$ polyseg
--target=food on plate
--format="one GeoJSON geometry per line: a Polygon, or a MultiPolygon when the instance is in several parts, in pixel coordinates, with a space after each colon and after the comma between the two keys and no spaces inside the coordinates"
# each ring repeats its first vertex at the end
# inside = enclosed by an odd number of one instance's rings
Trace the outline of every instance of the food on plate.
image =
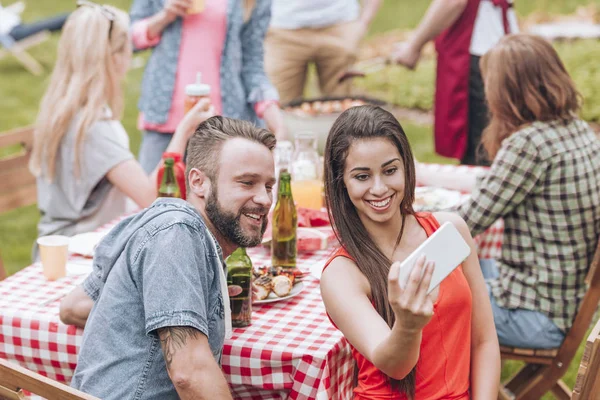
{"type": "Polygon", "coordinates": [[[293,284],[289,277],[285,275],[278,275],[272,279],[272,290],[277,296],[282,297],[287,296],[291,292],[293,284]]]}
{"type": "Polygon", "coordinates": [[[272,277],[268,275],[263,275],[254,281],[255,291],[255,295],[258,300],[263,300],[267,298],[270,293],[272,289],[272,277]]]}
{"type": "Polygon", "coordinates": [[[262,266],[257,269],[253,272],[255,279],[259,279],[264,276],[275,277],[275,276],[284,275],[288,277],[291,281],[293,285],[297,283],[297,281],[302,280],[303,272],[296,268],[292,269],[286,269],[279,267],[266,266],[262,266]]]}

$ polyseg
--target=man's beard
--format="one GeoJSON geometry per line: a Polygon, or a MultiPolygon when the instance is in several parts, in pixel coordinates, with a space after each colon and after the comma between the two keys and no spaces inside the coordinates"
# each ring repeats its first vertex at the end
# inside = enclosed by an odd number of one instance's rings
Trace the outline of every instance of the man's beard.
{"type": "Polygon", "coordinates": [[[268,221],[266,215],[268,211],[263,207],[256,207],[252,208],[246,207],[242,207],[236,216],[233,212],[227,212],[221,208],[218,197],[216,187],[213,187],[213,191],[210,194],[207,199],[205,211],[207,216],[212,224],[225,239],[241,247],[253,247],[258,245],[262,242],[262,238],[267,226],[268,221]],[[263,219],[260,233],[250,234],[245,233],[241,225],[241,217],[243,213],[248,214],[254,214],[263,215],[263,219]]]}

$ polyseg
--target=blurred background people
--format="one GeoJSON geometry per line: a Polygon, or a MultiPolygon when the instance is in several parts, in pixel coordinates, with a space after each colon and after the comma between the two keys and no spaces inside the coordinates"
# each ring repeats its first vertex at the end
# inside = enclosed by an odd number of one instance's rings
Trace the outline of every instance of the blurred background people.
{"type": "Polygon", "coordinates": [[[600,236],[600,142],[588,124],[577,116],[580,109],[580,96],[554,48],[542,38],[530,35],[518,34],[505,37],[483,57],[481,64],[491,119],[483,134],[482,143],[493,162],[489,171],[475,186],[471,198],[460,206],[459,213],[465,220],[474,236],[484,231],[501,217],[505,225],[501,257],[496,260],[481,260],[482,270],[487,279],[500,345],[527,348],[558,348],[570,327],[587,289],[584,281],[600,236]]]}
{"type": "Polygon", "coordinates": [[[146,172],[153,170],[159,162],[177,125],[183,116],[186,86],[196,81],[197,73],[201,73],[203,83],[210,88],[209,96],[217,114],[262,124],[261,118],[270,130],[281,140],[286,136],[277,90],[271,84],[264,71],[263,40],[270,21],[271,0],[205,0],[203,8],[197,10],[193,0],[134,0],[131,10],[133,44],[138,49],[153,48],[144,73],[138,107],[140,111],[139,126],[144,132],[139,155],[140,162],[146,172]]]}
{"type": "MultiPolygon", "coordinates": [[[[126,13],[113,7],[100,5],[80,0],[76,9],[67,20],[58,47],[57,61],[48,87],[41,103],[36,125],[30,169],[37,178],[38,206],[41,216],[38,226],[38,236],[57,234],[71,236],[78,233],[91,231],[127,212],[127,198],[131,198],[137,207],[148,207],[157,197],[156,171],[149,175],[145,173],[130,151],[128,135],[119,120],[123,109],[123,97],[121,85],[128,68],[131,56],[131,42],[129,36],[129,19],[126,13]]],[[[183,153],[187,140],[202,121],[213,111],[201,112],[201,108],[210,106],[208,100],[198,103],[180,123],[168,146],[171,151],[183,153]]]]}
{"type": "Polygon", "coordinates": [[[345,0],[273,0],[271,27],[267,35],[265,50],[265,61],[267,73],[277,88],[284,104],[292,100],[302,97],[307,76],[308,66],[311,62],[315,63],[321,93],[326,96],[350,94],[350,79],[340,84],[338,79],[356,61],[359,44],[366,33],[383,0],[345,0]]]}
{"type": "Polygon", "coordinates": [[[506,34],[518,32],[518,26],[511,0],[433,0],[411,39],[400,44],[392,56],[394,61],[411,69],[417,66],[424,44],[435,39],[435,46],[438,56],[436,85],[434,107],[435,118],[434,123],[435,151],[442,156],[459,159],[462,164],[475,165],[490,165],[486,155],[478,151],[482,133],[488,122],[483,83],[479,67],[479,59],[506,34]]]}

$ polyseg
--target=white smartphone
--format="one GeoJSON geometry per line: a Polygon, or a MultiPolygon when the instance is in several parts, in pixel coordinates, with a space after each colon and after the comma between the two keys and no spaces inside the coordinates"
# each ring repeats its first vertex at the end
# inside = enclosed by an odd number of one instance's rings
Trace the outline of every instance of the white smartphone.
{"type": "Polygon", "coordinates": [[[433,261],[435,265],[431,281],[427,293],[429,293],[433,290],[456,268],[469,256],[471,249],[455,226],[450,222],[446,222],[404,260],[401,264],[399,280],[401,288],[405,288],[411,271],[415,263],[420,256],[424,254],[426,258],[426,262],[433,261]]]}

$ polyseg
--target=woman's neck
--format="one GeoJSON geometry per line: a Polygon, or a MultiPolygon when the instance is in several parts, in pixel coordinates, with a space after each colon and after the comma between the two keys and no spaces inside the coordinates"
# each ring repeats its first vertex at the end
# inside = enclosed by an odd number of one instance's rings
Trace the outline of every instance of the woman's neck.
{"type": "Polygon", "coordinates": [[[396,248],[401,247],[406,238],[406,234],[415,222],[413,215],[405,215],[404,224],[405,224],[401,241],[397,243],[398,237],[402,228],[402,214],[399,210],[391,219],[385,222],[376,222],[372,220],[362,219],[363,224],[369,235],[375,244],[384,255],[391,259],[396,248]]]}

